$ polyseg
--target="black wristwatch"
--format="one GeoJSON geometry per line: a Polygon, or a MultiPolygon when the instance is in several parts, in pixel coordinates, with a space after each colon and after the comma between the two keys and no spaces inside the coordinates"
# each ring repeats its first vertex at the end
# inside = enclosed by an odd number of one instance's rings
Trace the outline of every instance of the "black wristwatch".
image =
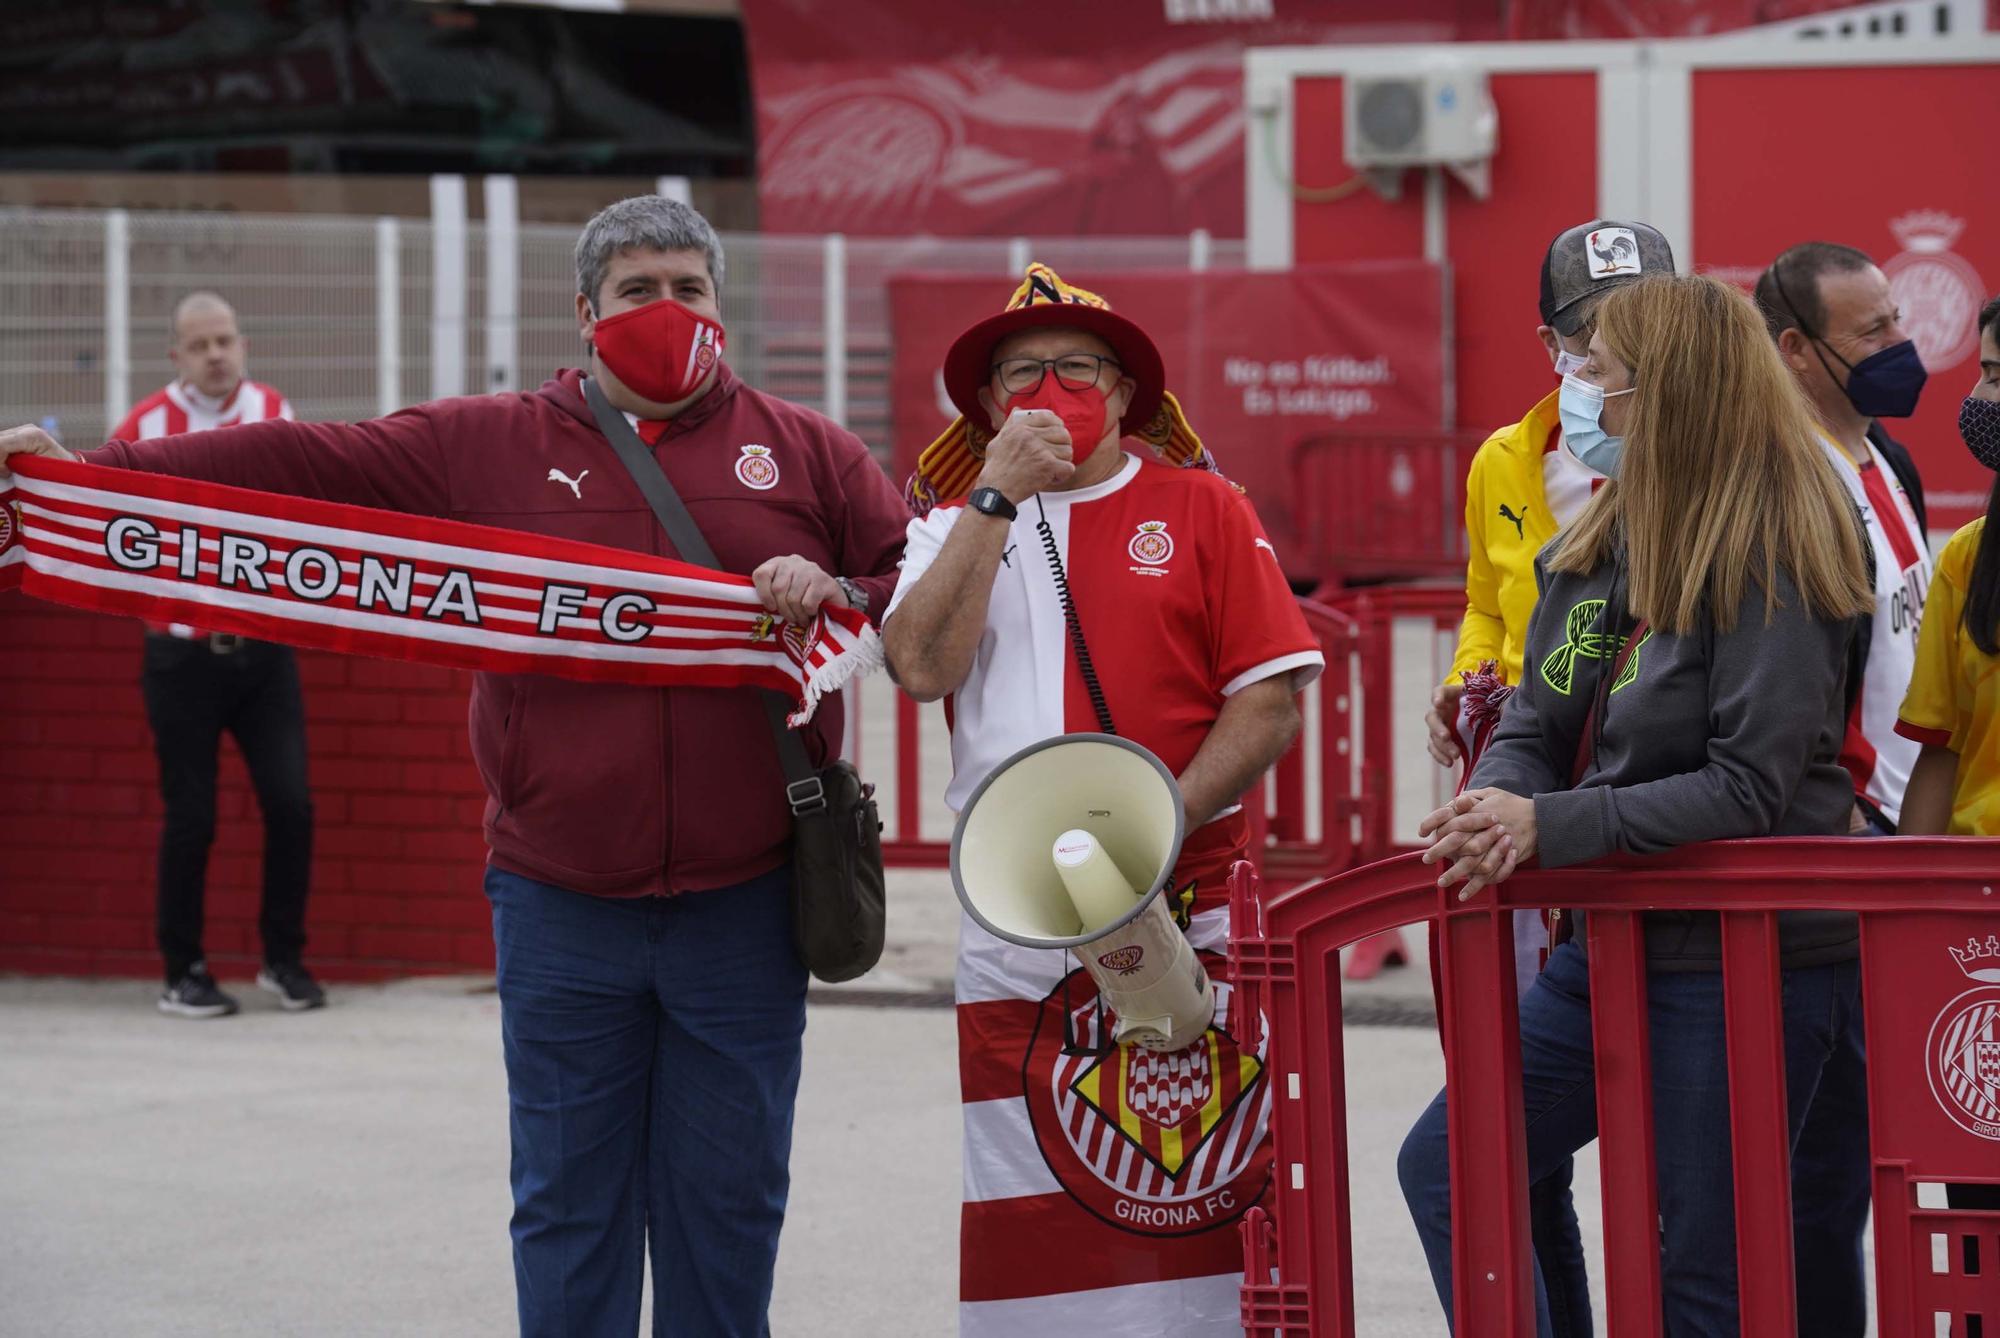
{"type": "Polygon", "coordinates": [[[981,487],[972,491],[968,498],[968,505],[975,510],[1011,522],[1018,516],[1017,509],[999,489],[991,487],[981,487]]]}

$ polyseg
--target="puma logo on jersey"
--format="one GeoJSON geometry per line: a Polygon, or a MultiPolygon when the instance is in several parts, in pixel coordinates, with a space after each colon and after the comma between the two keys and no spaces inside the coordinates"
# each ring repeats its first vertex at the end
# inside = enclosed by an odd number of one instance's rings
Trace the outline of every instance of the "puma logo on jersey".
{"type": "Polygon", "coordinates": [[[1011,557],[1017,549],[1018,545],[1009,545],[1003,552],[1001,556],[1003,565],[1011,569],[1011,557]]]}
{"type": "Polygon", "coordinates": [[[1502,503],[1498,509],[1498,514],[1503,518],[1513,523],[1517,531],[1517,537],[1524,539],[1525,513],[1517,515],[1508,504],[1502,503]]]}
{"type": "Polygon", "coordinates": [[[572,480],[560,470],[552,468],[549,472],[547,481],[559,482],[570,488],[575,498],[580,501],[580,484],[590,471],[586,470],[582,472],[572,480]]]}
{"type": "Polygon", "coordinates": [[[1274,559],[1277,557],[1274,546],[1266,539],[1262,537],[1257,537],[1253,539],[1253,545],[1270,553],[1274,559]]]}

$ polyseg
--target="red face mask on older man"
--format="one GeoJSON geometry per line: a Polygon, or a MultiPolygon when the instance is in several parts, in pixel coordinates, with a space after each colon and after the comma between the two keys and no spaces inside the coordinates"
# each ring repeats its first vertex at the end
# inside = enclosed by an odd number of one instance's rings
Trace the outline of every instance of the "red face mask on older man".
{"type": "Polygon", "coordinates": [[[592,340],[604,364],[626,387],[656,404],[674,404],[691,396],[711,371],[724,350],[726,338],[722,324],[670,299],[662,299],[598,320],[592,340]]]}
{"type": "Polygon", "coordinates": [[[1044,376],[1040,384],[1030,391],[1010,396],[1006,408],[1010,411],[1041,409],[1056,413],[1069,433],[1075,459],[1080,463],[1102,440],[1106,428],[1107,412],[1106,397],[1094,387],[1078,390],[1062,384],[1058,377],[1051,374],[1044,376]]]}

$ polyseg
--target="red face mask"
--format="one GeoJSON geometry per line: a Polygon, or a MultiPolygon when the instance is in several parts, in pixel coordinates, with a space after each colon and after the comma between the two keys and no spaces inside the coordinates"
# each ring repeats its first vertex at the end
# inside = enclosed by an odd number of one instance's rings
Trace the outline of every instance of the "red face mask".
{"type": "Polygon", "coordinates": [[[718,361],[726,343],[722,323],[703,316],[672,299],[662,299],[598,320],[592,340],[606,367],[632,391],[657,404],[674,404],[691,396],[718,361]]]}
{"type": "Polygon", "coordinates": [[[1107,410],[1106,397],[1094,388],[1075,390],[1062,385],[1051,369],[1046,371],[1042,383],[1031,392],[1012,396],[1005,407],[1010,411],[1025,409],[1044,409],[1058,414],[1070,434],[1073,453],[1078,464],[1100,443],[1106,430],[1107,410]]]}

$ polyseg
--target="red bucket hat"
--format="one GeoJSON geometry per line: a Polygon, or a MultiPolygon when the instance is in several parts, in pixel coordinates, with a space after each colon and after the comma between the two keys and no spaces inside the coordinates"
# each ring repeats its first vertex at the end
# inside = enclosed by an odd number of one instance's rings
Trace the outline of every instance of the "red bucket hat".
{"type": "Polygon", "coordinates": [[[1032,263],[1001,313],[974,324],[954,341],[943,362],[944,389],[961,415],[922,454],[904,492],[914,513],[924,515],[936,504],[964,497],[977,477],[985,445],[993,434],[977,394],[989,383],[992,351],[1007,335],[1030,328],[1074,328],[1097,336],[1110,346],[1124,373],[1138,387],[1120,425],[1122,434],[1142,438],[1171,463],[1214,470],[1214,464],[1183,415],[1177,399],[1165,389],[1165,367],[1155,344],[1134,322],[1113,312],[1103,297],[1065,282],[1051,269],[1032,263]]]}

